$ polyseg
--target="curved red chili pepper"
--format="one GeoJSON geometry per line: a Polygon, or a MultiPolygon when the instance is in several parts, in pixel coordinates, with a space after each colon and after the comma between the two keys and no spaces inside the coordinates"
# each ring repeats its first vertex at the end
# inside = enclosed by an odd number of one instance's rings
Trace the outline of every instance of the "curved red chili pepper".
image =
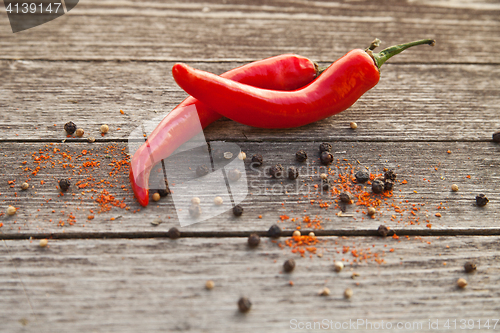
{"type": "Polygon", "coordinates": [[[256,127],[267,128],[288,128],[302,126],[325,118],[340,112],[348,108],[367,91],[378,83],[380,76],[379,68],[389,58],[414,45],[428,44],[433,45],[434,40],[423,40],[394,46],[375,54],[368,50],[355,49],[349,52],[330,66],[316,79],[306,86],[294,91],[280,91],[263,89],[228,80],[210,73],[194,69],[184,64],[175,64],[173,68],[173,76],[177,83],[189,94],[193,96],[222,115],[240,123],[256,127]]]}
{"type": "MultiPolygon", "coordinates": [[[[149,193],[148,186],[150,171],[156,163],[167,157],[185,142],[193,137],[199,130],[199,126],[190,126],[198,123],[198,116],[202,129],[223,116],[191,97],[188,97],[165,117],[150,135],[147,140],[134,154],[131,161],[129,178],[135,197],[142,206],[147,206],[149,202],[149,193]],[[196,109],[188,106],[196,105],[196,109]],[[197,109],[197,113],[192,111],[197,109]]],[[[317,75],[317,65],[307,58],[292,54],[285,54],[254,62],[234,69],[220,75],[224,78],[267,89],[286,90],[292,90],[297,89],[311,82],[317,75]]]]}

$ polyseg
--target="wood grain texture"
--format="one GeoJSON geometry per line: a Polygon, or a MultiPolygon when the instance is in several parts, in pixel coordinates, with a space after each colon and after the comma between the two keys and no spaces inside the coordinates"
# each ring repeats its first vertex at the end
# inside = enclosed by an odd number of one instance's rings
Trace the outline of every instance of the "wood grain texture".
{"type": "MultiPolygon", "coordinates": [[[[258,129],[235,123],[227,119],[218,121],[207,128],[204,135],[210,140],[267,141],[306,141],[329,140],[356,141],[484,141],[491,140],[491,134],[500,129],[500,66],[487,65],[388,65],[382,68],[381,80],[378,85],[359,99],[350,109],[321,121],[297,129],[275,130],[258,129]],[[354,132],[348,127],[351,121],[358,122],[358,129],[354,132]]],[[[100,140],[125,140],[136,127],[171,110],[187,96],[175,83],[171,75],[172,63],[110,62],[50,62],[28,61],[0,61],[0,73],[3,88],[0,92],[0,106],[3,116],[0,122],[0,140],[62,140],[66,138],[63,126],[69,119],[85,130],[85,137],[92,136],[100,140]],[[99,135],[99,127],[106,122],[110,127],[110,131],[104,138],[99,135]]],[[[191,63],[192,66],[219,74],[244,63],[191,63]]]]}
{"type": "MultiPolygon", "coordinates": [[[[247,153],[246,170],[249,192],[242,204],[245,210],[244,215],[236,219],[230,211],[206,221],[181,229],[190,232],[230,232],[265,231],[283,215],[299,219],[295,222],[286,220],[281,227],[292,231],[308,215],[312,220],[317,215],[324,230],[355,230],[372,232],[383,222],[395,229],[427,231],[430,222],[433,230],[476,229],[498,230],[498,186],[500,179],[497,156],[500,150],[500,145],[492,143],[475,143],[471,155],[471,143],[384,143],[366,143],[332,142],[334,155],[337,160],[331,167],[331,178],[335,180],[338,172],[349,172],[352,165],[355,170],[367,169],[374,174],[382,173],[383,168],[395,169],[399,182],[406,180],[407,184],[397,184],[393,196],[383,203],[375,219],[367,218],[365,206],[347,207],[347,214],[354,214],[351,218],[337,216],[336,195],[319,193],[314,185],[320,185],[319,174],[326,171],[318,162],[319,142],[263,143],[237,142],[241,149],[247,153]],[[297,182],[269,178],[266,169],[280,162],[286,168],[291,165],[301,168],[302,175],[297,182]],[[260,168],[250,168],[250,159],[254,153],[263,154],[265,164],[260,168]],[[309,153],[309,164],[298,164],[294,155],[301,148],[309,153]],[[485,193],[491,201],[486,207],[475,207],[475,195],[485,193]],[[328,209],[320,208],[319,200],[331,204],[328,209]],[[450,190],[454,182],[461,190],[455,193],[450,190]],[[400,214],[392,205],[400,207],[400,214]],[[317,200],[313,205],[309,200],[317,200]],[[442,217],[435,217],[438,212],[442,217]]],[[[111,144],[118,148],[113,152],[107,152],[110,143],[64,144],[2,143],[3,163],[0,169],[2,188],[2,212],[9,204],[20,208],[15,216],[0,215],[0,222],[4,225],[0,230],[3,235],[33,235],[49,233],[133,233],[166,231],[173,226],[179,226],[173,200],[169,197],[133,213],[141,207],[133,198],[129,185],[127,169],[120,171],[115,178],[108,175],[114,166],[107,165],[113,160],[123,158],[122,150],[126,144],[111,144]],[[123,200],[130,210],[113,207],[110,211],[99,213],[100,207],[95,200],[104,188],[119,200],[123,200]],[[49,161],[35,177],[30,172],[37,164],[33,163],[32,153],[41,151],[55,163],[54,169],[49,161]],[[60,198],[56,182],[62,177],[72,177],[72,189],[64,196],[60,198]],[[64,162],[63,152],[73,156],[73,168],[63,168],[59,161],[64,162]],[[82,168],[87,159],[94,158],[102,164],[97,168],[82,168]],[[22,192],[19,187],[29,176],[33,188],[22,192]],[[76,185],[78,181],[88,182],[95,185],[79,189],[76,185]],[[76,225],[68,225],[69,215],[75,215],[76,225]],[[160,217],[164,223],[156,227],[150,223],[160,217]],[[76,158],[85,150],[93,154],[76,158]],[[111,182],[108,186],[100,183],[101,179],[111,182]],[[16,180],[14,187],[8,184],[9,180],[16,180]],[[89,214],[96,218],[88,221],[89,214]],[[59,226],[61,221],[66,224],[63,228],[59,226]],[[53,148],[62,150],[54,154],[53,148]],[[114,221],[109,219],[120,217],[114,221]]],[[[205,190],[213,187],[212,183],[198,183],[199,188],[195,192],[207,208],[211,207],[214,196],[202,194],[205,190]]],[[[190,172],[186,167],[186,181],[194,177],[194,164],[190,172]]],[[[182,182],[171,178],[170,183],[182,182]]]]}
{"type": "Polygon", "coordinates": [[[282,53],[293,52],[321,61],[331,61],[338,58],[351,49],[365,47],[376,37],[382,39],[385,46],[426,38],[434,38],[439,41],[435,50],[427,55],[427,50],[419,49],[400,57],[396,62],[465,63],[498,63],[498,58],[494,50],[500,47],[498,16],[500,12],[498,3],[491,1],[436,2],[432,1],[386,1],[382,2],[360,1],[313,2],[305,1],[191,1],[166,1],[158,2],[109,0],[105,1],[82,1],[70,13],[47,24],[12,35],[5,13],[0,23],[1,59],[86,60],[204,61],[255,60],[282,53]]]}
{"type": "MultiPolygon", "coordinates": [[[[140,331],[157,332],[176,331],[199,332],[291,332],[290,320],[320,322],[324,319],[340,322],[362,319],[372,322],[415,322],[424,325],[421,331],[428,332],[428,320],[438,320],[442,328],[446,319],[467,319],[482,320],[498,318],[500,295],[498,289],[500,268],[499,237],[468,237],[414,238],[401,240],[355,237],[351,238],[320,238],[323,243],[317,247],[323,257],[302,257],[264,238],[256,250],[248,249],[245,238],[154,240],[49,240],[49,248],[40,248],[37,241],[7,241],[0,249],[0,257],[5,258],[0,278],[3,294],[0,310],[3,331],[14,332],[37,330],[63,331],[70,326],[73,332],[135,332],[140,331]],[[378,264],[370,259],[354,263],[352,253],[341,254],[343,246],[378,254],[385,264],[378,264]],[[238,313],[236,303],[240,296],[248,296],[253,304],[250,312],[245,315],[238,313]],[[296,269],[290,274],[283,274],[282,263],[290,257],[297,261],[296,269]],[[463,264],[470,260],[476,262],[478,269],[474,274],[465,274],[463,264]],[[344,269],[339,273],[333,272],[333,260],[346,259],[344,269]],[[19,311],[19,307],[29,299],[34,312],[19,311]],[[21,297],[16,269],[25,286],[27,296],[21,297]],[[458,278],[465,278],[469,285],[462,290],[455,286],[458,278]],[[354,296],[348,300],[343,298],[344,288],[353,288],[354,296]],[[326,286],[331,290],[330,296],[321,297],[316,294],[326,286]],[[215,288],[209,291],[204,288],[205,280],[215,281],[215,288]],[[354,280],[353,273],[360,274],[354,280]]],[[[352,331],[365,332],[370,330],[362,326],[352,331]]]]}

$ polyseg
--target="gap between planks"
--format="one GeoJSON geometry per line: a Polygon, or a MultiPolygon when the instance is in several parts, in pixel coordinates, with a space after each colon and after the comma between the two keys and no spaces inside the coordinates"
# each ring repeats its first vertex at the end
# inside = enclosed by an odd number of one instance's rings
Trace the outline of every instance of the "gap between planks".
{"type": "MultiPolygon", "coordinates": [[[[105,238],[120,239],[155,238],[169,238],[167,231],[143,231],[141,232],[82,232],[60,233],[42,233],[4,234],[0,234],[0,239],[5,240],[36,239],[50,238],[53,239],[107,239],[105,238]]],[[[397,229],[391,229],[388,237],[394,233],[399,236],[413,236],[426,237],[449,236],[500,236],[500,228],[492,228],[470,229],[462,228],[464,229],[439,229],[419,230],[397,229]]],[[[251,234],[257,234],[262,237],[267,237],[267,231],[228,231],[224,232],[208,231],[181,231],[181,238],[236,238],[247,237],[251,234]]],[[[362,229],[354,230],[330,229],[332,230],[314,230],[303,230],[304,235],[312,231],[316,236],[361,237],[366,237],[379,236],[377,230],[362,229]]],[[[292,237],[293,230],[282,231],[281,237],[292,237]]]]}
{"type": "MultiPolygon", "coordinates": [[[[464,138],[452,139],[407,139],[409,140],[402,139],[388,139],[378,138],[370,139],[360,138],[356,139],[344,138],[338,138],[330,141],[335,142],[376,142],[385,143],[389,142],[394,143],[438,143],[463,142],[486,143],[493,142],[492,139],[468,139],[464,138]]],[[[84,139],[70,138],[61,140],[59,139],[39,139],[41,138],[33,139],[26,138],[20,139],[0,139],[0,143],[77,143],[89,143],[88,139],[84,139]]],[[[242,138],[231,138],[230,142],[270,142],[268,143],[277,142],[290,142],[290,138],[274,138],[267,140],[263,139],[261,140],[242,138]]],[[[123,138],[117,138],[101,139],[95,138],[94,143],[126,143],[130,140],[123,138]]],[[[298,142],[315,142],[322,141],[317,138],[299,138],[298,142]]],[[[218,141],[216,137],[206,141],[218,141]]]]}

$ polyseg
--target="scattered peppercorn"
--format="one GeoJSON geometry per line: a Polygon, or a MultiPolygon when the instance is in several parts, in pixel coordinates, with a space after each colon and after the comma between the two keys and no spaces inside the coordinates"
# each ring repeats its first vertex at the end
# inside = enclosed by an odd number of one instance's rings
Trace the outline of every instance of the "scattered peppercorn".
{"type": "Polygon", "coordinates": [[[283,265],[283,268],[285,272],[289,273],[293,271],[296,265],[295,260],[293,259],[289,259],[285,261],[283,265]]]}
{"type": "Polygon", "coordinates": [[[275,178],[281,178],[283,174],[283,168],[281,164],[278,164],[274,166],[269,170],[270,175],[275,178]]]}
{"type": "Polygon", "coordinates": [[[475,271],[477,268],[475,264],[476,263],[471,262],[467,262],[464,264],[464,268],[467,273],[471,273],[475,271]]]}
{"type": "Polygon", "coordinates": [[[157,192],[155,192],[152,196],[152,200],[155,201],[155,202],[160,200],[160,194],[157,192]]]}
{"type": "Polygon", "coordinates": [[[331,182],[328,180],[323,180],[322,183],[322,190],[325,191],[329,191],[331,186],[331,182]]]}
{"type": "Polygon", "coordinates": [[[336,272],[340,272],[344,267],[344,264],[340,261],[336,261],[334,264],[334,269],[336,272]]]}
{"type": "Polygon", "coordinates": [[[296,152],[296,158],[299,162],[303,162],[307,160],[307,153],[303,150],[298,150],[300,151],[296,152]]]}
{"type": "Polygon", "coordinates": [[[267,233],[268,236],[272,238],[279,238],[281,235],[281,229],[278,225],[274,224],[269,229],[267,233]]]}
{"type": "Polygon", "coordinates": [[[209,172],[209,167],[208,169],[207,165],[201,165],[197,167],[196,172],[197,176],[200,177],[207,175],[209,172]]]}
{"type": "Polygon", "coordinates": [[[453,192],[457,192],[459,189],[457,185],[456,184],[452,184],[451,189],[453,192]]]}
{"type": "Polygon", "coordinates": [[[216,149],[212,151],[212,156],[214,160],[214,161],[219,162],[223,160],[224,158],[224,153],[223,151],[219,149],[216,149]]]}
{"type": "Polygon", "coordinates": [[[384,183],[384,190],[386,191],[390,191],[392,190],[394,186],[394,182],[390,180],[385,180],[384,183]]]}
{"type": "Polygon", "coordinates": [[[214,198],[214,204],[219,206],[223,204],[223,199],[219,196],[218,196],[214,198]]]}
{"type": "Polygon", "coordinates": [[[207,280],[205,284],[205,288],[208,290],[209,290],[213,289],[215,285],[213,281],[211,280],[207,280]]]}
{"type": "Polygon", "coordinates": [[[93,137],[88,137],[87,141],[88,139],[88,142],[93,143],[95,142],[95,138],[93,137]]]}
{"type": "Polygon", "coordinates": [[[80,128],[78,128],[77,130],[76,128],[76,133],[75,133],[77,137],[82,137],[84,134],[84,130],[80,128]]]}
{"type": "Polygon", "coordinates": [[[290,180],[294,180],[298,178],[299,174],[299,172],[297,168],[293,166],[290,166],[288,170],[288,177],[290,180]]]}
{"type": "Polygon", "coordinates": [[[64,130],[70,135],[71,135],[75,132],[77,128],[75,124],[71,121],[69,122],[67,122],[64,126],[64,130]]]}
{"type": "Polygon", "coordinates": [[[321,143],[319,147],[320,151],[320,152],[324,152],[325,151],[330,152],[332,148],[332,145],[329,143],[321,143]]]}
{"type": "Polygon", "coordinates": [[[310,237],[315,237],[315,233],[313,232],[311,232],[307,235],[310,237]]]}
{"type": "Polygon", "coordinates": [[[224,152],[223,157],[228,160],[232,158],[233,157],[233,153],[231,152],[224,152]]]}
{"type": "Polygon", "coordinates": [[[500,132],[496,132],[498,133],[494,133],[492,136],[493,141],[497,143],[500,143],[500,132]]]}
{"type": "Polygon", "coordinates": [[[7,214],[11,216],[15,214],[17,211],[17,209],[13,206],[9,205],[7,209],[7,214]]]}
{"type": "Polygon", "coordinates": [[[295,230],[292,235],[294,237],[299,237],[301,236],[301,232],[299,230],[295,230]]]}
{"type": "Polygon", "coordinates": [[[62,191],[67,191],[69,188],[71,184],[69,180],[70,179],[62,179],[60,180],[59,181],[59,186],[62,191]]]}
{"type": "Polygon", "coordinates": [[[241,172],[237,169],[233,169],[228,172],[228,178],[231,182],[235,182],[239,180],[241,177],[241,172]]]}
{"type": "Polygon", "coordinates": [[[377,231],[378,231],[378,234],[382,237],[387,237],[388,233],[389,233],[389,229],[384,225],[380,225],[377,231]]]}
{"type": "Polygon", "coordinates": [[[255,234],[251,234],[248,238],[248,246],[252,248],[253,248],[257,247],[260,243],[260,239],[259,235],[255,234]]]}
{"type": "Polygon", "coordinates": [[[263,163],[263,159],[262,155],[258,154],[254,154],[256,155],[253,155],[251,160],[253,165],[257,166],[261,166],[263,163]]]}
{"type": "Polygon", "coordinates": [[[355,173],[356,182],[359,183],[363,183],[367,182],[370,178],[370,176],[368,172],[364,170],[360,170],[355,173]]]}
{"type": "Polygon", "coordinates": [[[328,175],[326,173],[322,173],[321,175],[320,173],[320,177],[322,180],[326,180],[328,177],[328,175]]]}
{"type": "Polygon", "coordinates": [[[461,278],[460,277],[457,281],[457,286],[460,288],[465,288],[467,285],[467,281],[465,279],[461,278]]]}
{"type": "Polygon", "coordinates": [[[245,297],[241,297],[238,302],[238,307],[240,312],[244,313],[248,312],[251,308],[252,304],[250,300],[249,299],[245,297]]]}
{"type": "Polygon", "coordinates": [[[162,197],[168,196],[170,194],[170,190],[168,186],[168,184],[165,189],[159,189],[157,190],[158,194],[162,197]]]}
{"type": "Polygon", "coordinates": [[[47,246],[48,244],[48,239],[41,239],[39,243],[39,246],[43,248],[47,246]]]}
{"type": "Polygon", "coordinates": [[[344,297],[347,299],[351,298],[353,295],[353,290],[349,288],[346,288],[344,292],[344,297]]]}
{"type": "Polygon", "coordinates": [[[181,234],[179,230],[175,227],[173,227],[169,229],[167,233],[169,238],[173,239],[177,239],[180,238],[181,234]]]}
{"type": "Polygon", "coordinates": [[[193,204],[189,207],[189,213],[191,217],[196,218],[200,216],[201,214],[201,207],[199,205],[193,204]]]}
{"type": "Polygon", "coordinates": [[[374,180],[372,183],[372,192],[378,194],[382,193],[384,190],[385,186],[383,181],[379,180],[374,180]]]}
{"type": "Polygon", "coordinates": [[[489,200],[484,194],[480,194],[476,196],[476,205],[481,207],[486,205],[489,201],[489,200]]]}
{"type": "Polygon", "coordinates": [[[242,215],[243,213],[244,208],[239,205],[237,205],[233,207],[233,214],[238,217],[242,215]]]}
{"type": "Polygon", "coordinates": [[[347,192],[344,192],[339,195],[339,197],[340,201],[344,203],[350,204],[352,201],[352,196],[351,194],[347,192]]]}
{"type": "Polygon", "coordinates": [[[317,294],[320,296],[328,296],[330,295],[330,291],[329,288],[325,287],[324,289],[320,290],[321,291],[317,294]]]}
{"type": "Polygon", "coordinates": [[[27,190],[29,188],[29,184],[26,182],[25,182],[21,185],[21,189],[23,190],[27,190]]]}
{"type": "Polygon", "coordinates": [[[100,127],[100,131],[103,135],[104,134],[108,133],[109,129],[109,126],[105,124],[104,124],[100,127]]]}
{"type": "Polygon", "coordinates": [[[332,154],[331,153],[327,151],[323,151],[321,154],[320,160],[323,165],[326,165],[331,164],[334,158],[332,154]]]}
{"type": "Polygon", "coordinates": [[[238,155],[238,159],[242,160],[242,161],[246,159],[246,153],[241,151],[238,155]]]}
{"type": "Polygon", "coordinates": [[[373,207],[369,207],[367,211],[367,215],[371,216],[375,215],[376,211],[377,210],[373,207]]]}
{"type": "Polygon", "coordinates": [[[357,129],[357,123],[355,122],[350,122],[350,128],[354,130],[355,129],[357,129]]]}
{"type": "Polygon", "coordinates": [[[385,180],[389,180],[394,182],[395,181],[397,176],[396,173],[395,174],[393,170],[389,170],[384,173],[384,178],[385,180]]]}

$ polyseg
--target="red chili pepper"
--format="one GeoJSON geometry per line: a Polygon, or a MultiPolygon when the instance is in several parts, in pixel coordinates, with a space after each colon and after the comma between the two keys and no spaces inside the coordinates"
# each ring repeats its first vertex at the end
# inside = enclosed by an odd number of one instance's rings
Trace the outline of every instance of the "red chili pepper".
{"type": "Polygon", "coordinates": [[[261,128],[288,128],[302,126],[325,118],[340,112],[348,108],[367,91],[378,83],[380,76],[379,70],[383,63],[391,57],[412,46],[424,44],[434,45],[434,40],[422,40],[388,48],[378,53],[372,53],[371,48],[366,50],[356,49],[349,52],[321,73],[318,78],[306,86],[294,91],[280,91],[263,89],[239,83],[202,71],[194,69],[184,64],[175,64],[173,68],[173,75],[177,83],[189,94],[193,96],[222,115],[240,123],[261,128]]]}
{"type": "MultiPolygon", "coordinates": [[[[198,133],[199,129],[197,117],[203,128],[222,117],[221,115],[206,106],[192,97],[188,97],[165,117],[150,135],[147,140],[133,155],[131,162],[129,178],[136,198],[142,206],[147,206],[149,202],[149,178],[150,172],[154,165],[167,157],[181,145],[198,133]],[[195,105],[196,109],[189,107],[195,105]]],[[[291,54],[286,54],[254,62],[231,70],[221,75],[222,77],[249,85],[267,89],[286,90],[298,89],[314,80],[318,73],[316,64],[307,58],[291,54]]]]}

